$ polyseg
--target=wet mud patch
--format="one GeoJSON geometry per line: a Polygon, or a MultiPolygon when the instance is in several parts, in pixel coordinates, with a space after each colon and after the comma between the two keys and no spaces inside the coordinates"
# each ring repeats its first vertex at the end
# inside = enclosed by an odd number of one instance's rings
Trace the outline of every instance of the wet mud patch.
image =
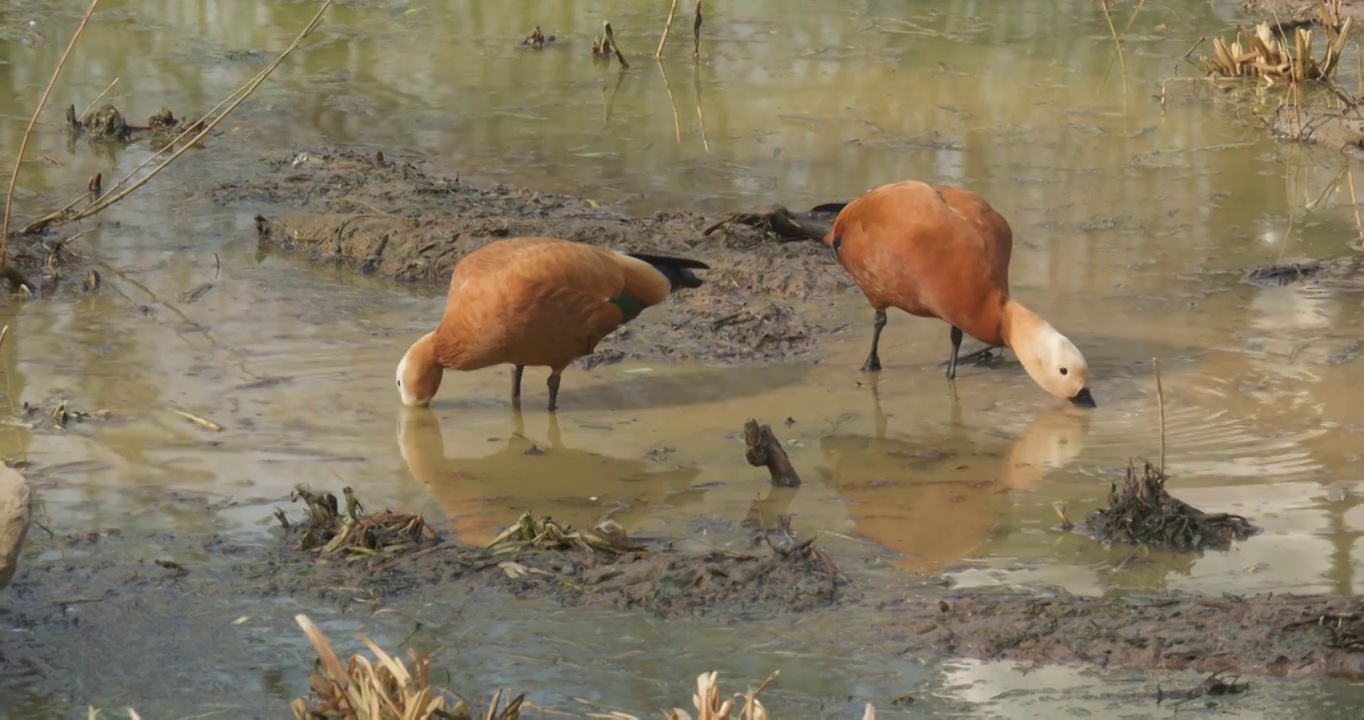
{"type": "Polygon", "coordinates": [[[1364,121],[1351,110],[1328,106],[1300,105],[1280,105],[1268,120],[1270,128],[1277,138],[1291,142],[1314,144],[1353,155],[1364,155],[1364,121]]]}
{"type": "Polygon", "coordinates": [[[347,487],[344,510],[331,493],[314,493],[300,487],[294,498],[304,500],[308,515],[299,523],[290,522],[282,510],[277,513],[285,527],[281,561],[264,572],[275,591],[288,593],[313,592],[344,602],[358,590],[375,597],[393,599],[437,584],[463,583],[475,590],[495,589],[520,597],[548,597],[566,606],[645,610],[661,615],[788,611],[797,612],[833,606],[845,599],[848,581],[831,558],[811,540],[767,541],[766,551],[747,552],[718,548],[703,552],[680,551],[669,541],[643,541],[627,536],[620,524],[606,518],[591,529],[573,529],[546,517],[522,516],[486,547],[470,546],[440,535],[418,515],[386,512],[368,516],[347,487]],[[302,562],[315,562],[313,570],[300,576],[285,569],[302,562]]]}
{"type": "Polygon", "coordinates": [[[1108,498],[1109,507],[1099,509],[1087,516],[1082,526],[1083,531],[1099,540],[1183,552],[1228,548],[1233,541],[1242,541],[1262,531],[1243,516],[1225,513],[1207,513],[1171,496],[1165,488],[1168,477],[1147,462],[1139,472],[1129,463],[1122,486],[1114,484],[1108,498]]]}
{"type": "Polygon", "coordinates": [[[900,618],[886,629],[897,636],[905,653],[1060,663],[1091,663],[1106,667],[1146,670],[1161,669],[1277,676],[1358,676],[1364,669],[1364,599],[1356,597],[1275,595],[1204,597],[1179,593],[1098,598],[1001,591],[946,592],[929,612],[914,598],[884,606],[900,618]]]}
{"type": "Polygon", "coordinates": [[[443,290],[455,263],[474,249],[504,237],[548,235],[623,251],[678,255],[703,260],[710,265],[701,288],[680,293],[627,328],[608,337],[599,348],[608,355],[589,361],[595,364],[630,357],[689,359],[708,361],[781,360],[814,351],[817,336],[838,330],[818,323],[807,306],[853,285],[813,232],[829,219],[816,213],[758,213],[753,216],[798,218],[798,222],[728,222],[686,211],[660,212],[646,218],[618,213],[591,199],[546,193],[504,185],[480,187],[453,177],[432,175],[414,163],[345,150],[273,156],[263,160],[262,172],[216,187],[213,199],[222,204],[251,203],[293,207],[281,211],[265,210],[255,220],[261,245],[304,252],[319,261],[342,264],[364,273],[429,284],[443,290]]]}

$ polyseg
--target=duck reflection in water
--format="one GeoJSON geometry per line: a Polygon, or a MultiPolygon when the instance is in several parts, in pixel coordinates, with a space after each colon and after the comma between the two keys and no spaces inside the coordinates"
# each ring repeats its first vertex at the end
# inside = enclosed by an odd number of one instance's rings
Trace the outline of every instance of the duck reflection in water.
{"type": "MultiPolygon", "coordinates": [[[[607,515],[631,532],[661,504],[680,505],[696,502],[697,493],[684,492],[700,472],[698,468],[672,468],[652,462],[616,457],[564,446],[557,416],[548,414],[547,443],[538,443],[526,437],[524,417],[519,410],[513,412],[513,432],[494,453],[447,458],[444,438],[438,417],[426,407],[402,407],[399,419],[398,438],[402,456],[412,476],[427,485],[461,542],[486,545],[525,512],[550,516],[560,523],[587,529],[607,515]]],[[[464,449],[475,443],[486,444],[485,437],[465,437],[459,443],[464,449]]]]}
{"type": "Polygon", "coordinates": [[[886,421],[875,383],[872,384],[876,436],[834,435],[820,439],[821,452],[830,466],[820,469],[845,504],[856,533],[899,555],[894,564],[903,569],[932,572],[979,554],[991,543],[1010,505],[1009,491],[1033,487],[1047,472],[1071,462],[1084,448],[1092,413],[1064,406],[1041,412],[1006,450],[988,440],[968,439],[960,422],[960,405],[953,402],[952,430],[904,440],[886,437],[886,421]]]}

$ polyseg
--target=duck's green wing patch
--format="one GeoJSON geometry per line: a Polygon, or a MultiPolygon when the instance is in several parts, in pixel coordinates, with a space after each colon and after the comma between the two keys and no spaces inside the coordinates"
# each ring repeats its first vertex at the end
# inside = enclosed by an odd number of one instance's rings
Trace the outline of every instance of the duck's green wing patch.
{"type": "Polygon", "coordinates": [[[623,291],[608,301],[616,306],[621,310],[623,317],[622,323],[627,323],[638,317],[647,306],[638,299],[631,295],[625,291],[623,291]]]}

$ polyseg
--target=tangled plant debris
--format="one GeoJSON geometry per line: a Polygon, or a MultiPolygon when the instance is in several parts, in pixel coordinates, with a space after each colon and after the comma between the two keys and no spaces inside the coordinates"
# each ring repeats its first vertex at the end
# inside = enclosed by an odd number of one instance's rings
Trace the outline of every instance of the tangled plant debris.
{"type": "Polygon", "coordinates": [[[1109,507],[1097,510],[1086,517],[1082,527],[1085,531],[1102,540],[1183,552],[1226,548],[1235,540],[1243,540],[1262,531],[1242,516],[1224,513],[1206,513],[1175,498],[1166,491],[1167,476],[1147,462],[1143,462],[1143,470],[1139,473],[1130,462],[1121,489],[1114,483],[1108,499],[1109,507]]]}
{"type": "MultiPolygon", "coordinates": [[[[390,558],[432,546],[440,541],[439,535],[424,519],[421,513],[399,513],[386,511],[372,515],[365,514],[362,505],[348,485],[342,489],[346,504],[343,512],[334,493],[313,493],[307,486],[299,485],[291,495],[293,501],[303,500],[307,509],[307,518],[297,530],[301,533],[299,548],[305,551],[318,550],[319,556],[337,554],[352,560],[390,558]]],[[[281,508],[276,510],[276,516],[287,531],[294,528],[281,508]]]]}
{"type": "Polygon", "coordinates": [[[575,549],[592,552],[617,554],[644,550],[645,546],[631,540],[619,523],[608,518],[599,521],[592,530],[582,531],[563,526],[546,515],[536,519],[529,513],[525,513],[491,542],[489,546],[494,554],[513,553],[528,549],[556,551],[575,549]]]}

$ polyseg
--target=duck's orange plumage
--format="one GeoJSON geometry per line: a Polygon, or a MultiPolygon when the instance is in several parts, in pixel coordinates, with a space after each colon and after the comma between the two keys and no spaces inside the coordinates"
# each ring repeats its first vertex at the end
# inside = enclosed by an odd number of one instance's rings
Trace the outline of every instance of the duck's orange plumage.
{"type": "Polygon", "coordinates": [[[701,283],[689,270],[708,268],[699,261],[640,254],[627,254],[551,237],[525,237],[496,241],[480,248],[458,262],[451,277],[444,314],[437,328],[415,342],[398,365],[397,383],[405,405],[427,405],[436,392],[445,369],[474,370],[505,363],[513,364],[513,397],[519,397],[522,370],[526,366],[549,366],[549,410],[555,410],[560,374],[574,359],[592,353],[600,340],[650,306],[658,304],[680,287],[699,287],[701,283]]]}
{"type": "Polygon", "coordinates": [[[879,339],[886,322],[886,308],[896,307],[912,315],[942,319],[951,325],[952,350],[946,375],[954,378],[963,331],[990,345],[1011,347],[1032,378],[1047,391],[1081,405],[1094,405],[1088,386],[1088,366],[1083,356],[1067,338],[1010,296],[1008,274],[1012,248],[1012,231],[1006,220],[978,195],[961,189],[908,180],[880,186],[842,207],[825,239],[875,310],[873,343],[863,371],[880,371],[879,339]]]}

